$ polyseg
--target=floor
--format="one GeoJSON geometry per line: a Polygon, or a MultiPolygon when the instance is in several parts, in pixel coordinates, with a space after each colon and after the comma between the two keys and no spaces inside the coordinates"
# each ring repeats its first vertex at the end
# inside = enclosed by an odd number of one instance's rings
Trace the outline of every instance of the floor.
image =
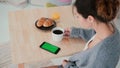
{"type": "MultiPolygon", "coordinates": [[[[10,42],[9,34],[8,19],[8,12],[11,11],[19,10],[24,9],[30,9],[37,8],[41,8],[41,6],[34,6],[29,4],[25,7],[21,6],[15,6],[5,3],[0,3],[0,68],[17,68],[17,65],[16,64],[12,64],[11,60],[10,49],[9,40],[10,42]]],[[[51,65],[55,64],[55,65],[59,64],[57,63],[62,61],[61,60],[65,58],[68,59],[68,57],[64,57],[59,59],[54,60],[53,59],[51,63],[51,61],[46,61],[34,63],[28,64],[25,65],[26,68],[38,68],[51,65]]],[[[119,19],[114,20],[117,22],[119,22],[119,23],[115,23],[118,25],[116,25],[120,30],[120,20],[120,16],[119,19]]],[[[119,66],[120,68],[120,65],[119,66]]]]}
{"type": "MultiPolygon", "coordinates": [[[[10,50],[10,46],[9,43],[5,43],[7,44],[1,44],[0,47],[0,68],[17,68],[17,64],[13,64],[11,58],[10,50]],[[1,58],[2,58],[2,59],[1,60],[1,58]]],[[[33,63],[25,64],[25,68],[39,68],[52,65],[54,64],[50,61],[45,61],[41,62],[33,63]]]]}

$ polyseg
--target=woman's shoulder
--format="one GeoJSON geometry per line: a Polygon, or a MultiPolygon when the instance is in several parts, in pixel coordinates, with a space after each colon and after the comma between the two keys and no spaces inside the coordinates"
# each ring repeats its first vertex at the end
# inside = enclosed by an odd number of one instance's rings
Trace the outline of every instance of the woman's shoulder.
{"type": "Polygon", "coordinates": [[[117,53],[115,54],[119,53],[120,55],[120,33],[118,29],[115,29],[115,30],[114,34],[104,40],[102,44],[101,42],[100,50],[99,48],[100,51],[105,53],[108,54],[115,53],[113,54],[117,53]]]}
{"type": "Polygon", "coordinates": [[[114,33],[106,38],[104,39],[102,43],[104,44],[102,45],[107,45],[110,44],[108,45],[118,44],[119,45],[120,44],[119,40],[120,42],[120,31],[116,28],[115,27],[114,33]]]}
{"type": "Polygon", "coordinates": [[[118,29],[115,29],[115,33],[114,31],[113,35],[110,36],[105,39],[100,43],[96,46],[94,50],[96,49],[96,52],[101,53],[102,53],[102,55],[111,54],[119,54],[120,56],[120,33],[118,29]],[[103,54],[103,53],[104,53],[105,54],[103,54]]]}

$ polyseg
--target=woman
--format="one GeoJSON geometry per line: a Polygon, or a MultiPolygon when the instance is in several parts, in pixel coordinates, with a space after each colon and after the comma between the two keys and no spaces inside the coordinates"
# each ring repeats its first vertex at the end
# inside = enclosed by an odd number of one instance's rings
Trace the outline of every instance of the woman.
{"type": "Polygon", "coordinates": [[[87,43],[86,43],[85,47],[82,52],[75,54],[68,60],[64,60],[62,65],[58,66],[52,66],[47,68],[115,68],[118,62],[120,54],[120,34],[116,27],[113,25],[113,21],[114,19],[117,15],[118,10],[119,6],[119,0],[76,0],[76,1],[73,8],[74,14],[77,18],[80,24],[80,27],[82,28],[72,28],[66,31],[65,34],[66,35],[70,35],[70,37],[76,37],[76,38],[80,37],[84,39],[87,43]]]}

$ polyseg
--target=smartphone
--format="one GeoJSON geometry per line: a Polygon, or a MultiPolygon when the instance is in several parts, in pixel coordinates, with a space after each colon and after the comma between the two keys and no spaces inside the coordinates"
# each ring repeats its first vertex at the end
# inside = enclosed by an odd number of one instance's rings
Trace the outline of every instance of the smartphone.
{"type": "Polygon", "coordinates": [[[51,53],[56,54],[60,51],[60,48],[54,45],[47,42],[43,42],[40,46],[40,48],[41,48],[51,53]]]}

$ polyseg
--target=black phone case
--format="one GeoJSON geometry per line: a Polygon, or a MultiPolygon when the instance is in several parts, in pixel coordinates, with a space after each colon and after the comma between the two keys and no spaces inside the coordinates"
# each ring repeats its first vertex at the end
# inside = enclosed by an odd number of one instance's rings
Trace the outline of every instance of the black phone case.
{"type": "MultiPolygon", "coordinates": [[[[55,53],[41,47],[46,43],[48,43],[48,42],[44,42],[40,45],[40,48],[44,49],[45,50],[51,53],[56,54],[60,51],[60,48],[58,47],[58,48],[55,53]]],[[[51,44],[52,46],[56,46],[51,44]]],[[[50,44],[50,43],[49,44],[50,44]]],[[[57,47],[57,46],[56,47],[57,47]]]]}

